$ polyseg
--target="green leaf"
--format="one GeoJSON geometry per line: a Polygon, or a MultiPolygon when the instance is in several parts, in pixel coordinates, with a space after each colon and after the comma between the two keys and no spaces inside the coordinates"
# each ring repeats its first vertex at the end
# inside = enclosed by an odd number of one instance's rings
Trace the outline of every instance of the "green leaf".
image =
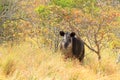
{"type": "Polygon", "coordinates": [[[53,0],[51,1],[53,5],[54,4],[62,7],[67,7],[71,8],[75,6],[75,4],[74,0],[53,0]]]}

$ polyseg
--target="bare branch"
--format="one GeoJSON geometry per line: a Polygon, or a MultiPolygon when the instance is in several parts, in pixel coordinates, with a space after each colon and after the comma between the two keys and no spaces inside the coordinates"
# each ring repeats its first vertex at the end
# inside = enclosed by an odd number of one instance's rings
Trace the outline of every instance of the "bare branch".
{"type": "Polygon", "coordinates": [[[96,53],[98,53],[95,49],[91,48],[88,44],[84,42],[85,45],[91,50],[96,53]]]}

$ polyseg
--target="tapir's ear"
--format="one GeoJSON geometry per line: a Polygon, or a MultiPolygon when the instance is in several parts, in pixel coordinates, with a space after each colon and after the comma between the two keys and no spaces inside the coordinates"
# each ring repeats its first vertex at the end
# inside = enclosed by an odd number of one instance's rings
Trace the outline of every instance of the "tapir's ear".
{"type": "Polygon", "coordinates": [[[64,36],[65,33],[62,31],[59,32],[61,36],[64,36]]]}
{"type": "Polygon", "coordinates": [[[75,32],[73,32],[69,35],[72,37],[76,36],[75,35],[75,32]]]}

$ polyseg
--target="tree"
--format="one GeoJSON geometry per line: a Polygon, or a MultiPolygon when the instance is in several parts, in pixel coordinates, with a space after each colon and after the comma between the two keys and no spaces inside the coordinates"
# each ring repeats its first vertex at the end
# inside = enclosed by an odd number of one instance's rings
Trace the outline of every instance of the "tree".
{"type": "Polygon", "coordinates": [[[19,26],[18,28],[18,25],[23,25],[24,21],[27,21],[28,19],[25,13],[25,10],[22,8],[25,6],[22,6],[22,1],[24,0],[0,0],[0,44],[7,42],[20,41],[20,39],[24,39],[22,38],[21,38],[24,30],[19,26]]]}
{"type": "Polygon", "coordinates": [[[19,13],[18,12],[20,8],[19,4],[17,4],[21,1],[19,0],[1,0],[0,3],[1,8],[0,11],[0,25],[5,24],[3,23],[9,20],[17,20],[21,18],[18,14],[18,16],[19,17],[14,17],[16,13],[19,13]]]}
{"type": "MultiPolygon", "coordinates": [[[[117,22],[116,18],[118,17],[113,13],[119,13],[116,8],[110,7],[108,6],[110,5],[105,5],[103,9],[103,7],[101,3],[100,5],[99,2],[95,0],[77,0],[72,4],[66,5],[71,2],[67,2],[65,4],[63,0],[62,0],[51,0],[54,2],[50,2],[53,4],[41,6],[36,10],[39,12],[39,17],[42,25],[40,25],[44,27],[42,28],[48,28],[46,29],[50,31],[55,29],[52,29],[56,27],[59,28],[56,30],[58,30],[57,32],[62,29],[71,31],[75,31],[80,37],[82,36],[84,40],[85,44],[87,47],[98,55],[98,59],[102,58],[101,57],[100,52],[101,54],[101,51],[108,41],[110,40],[108,36],[111,32],[110,32],[112,28],[109,26],[111,26],[115,23],[113,22],[117,22]]],[[[52,39],[56,38],[57,36],[56,34],[53,38],[52,36],[50,40],[53,41],[52,39]]],[[[48,33],[49,35],[53,35],[57,33],[48,33]]],[[[70,1],[72,0],[68,0],[66,1],[70,1]]],[[[54,40],[53,44],[55,42],[54,40]]],[[[43,29],[42,31],[44,31],[43,29]]],[[[46,32],[45,33],[46,35],[46,32]]]]}

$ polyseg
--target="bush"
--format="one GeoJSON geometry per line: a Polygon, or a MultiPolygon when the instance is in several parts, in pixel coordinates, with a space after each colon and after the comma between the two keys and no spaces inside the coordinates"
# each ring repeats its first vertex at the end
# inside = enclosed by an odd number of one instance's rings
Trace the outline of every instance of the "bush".
{"type": "Polygon", "coordinates": [[[15,69],[15,63],[13,57],[14,56],[9,55],[11,56],[6,57],[6,59],[4,59],[2,67],[3,68],[3,72],[6,76],[11,75],[14,73],[15,69]]]}
{"type": "Polygon", "coordinates": [[[74,7],[75,5],[74,0],[53,0],[51,1],[53,5],[54,4],[62,7],[74,7]]]}

